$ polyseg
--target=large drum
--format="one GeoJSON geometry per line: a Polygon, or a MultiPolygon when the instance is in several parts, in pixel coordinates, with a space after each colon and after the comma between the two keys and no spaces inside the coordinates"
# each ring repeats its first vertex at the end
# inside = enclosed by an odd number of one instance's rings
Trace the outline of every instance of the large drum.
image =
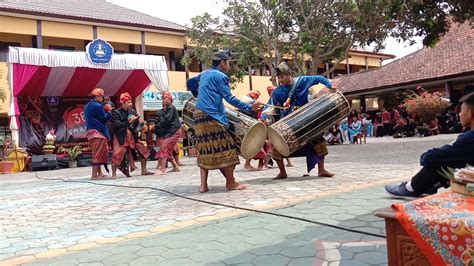
{"type": "MultiPolygon", "coordinates": [[[[227,117],[230,125],[229,130],[237,146],[236,147],[243,158],[247,159],[251,159],[258,153],[265,143],[267,136],[267,127],[260,121],[242,113],[227,109],[226,110],[227,117]]],[[[183,121],[187,130],[192,136],[194,125],[193,114],[196,107],[196,98],[191,98],[186,103],[183,110],[183,121]]]]}
{"type": "Polygon", "coordinates": [[[318,98],[309,102],[301,108],[296,110],[272,125],[268,129],[268,135],[274,148],[283,156],[288,156],[319,136],[333,125],[349,115],[350,110],[350,106],[348,101],[340,92],[336,91],[325,94],[318,98]]]}

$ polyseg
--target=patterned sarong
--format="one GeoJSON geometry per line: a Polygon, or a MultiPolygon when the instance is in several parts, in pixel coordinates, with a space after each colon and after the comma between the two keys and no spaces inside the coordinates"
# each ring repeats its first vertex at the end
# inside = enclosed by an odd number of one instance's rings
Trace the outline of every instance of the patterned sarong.
{"type": "Polygon", "coordinates": [[[118,166],[119,170],[127,176],[130,176],[130,171],[134,171],[137,167],[135,165],[135,161],[137,160],[141,161],[147,159],[149,156],[149,151],[146,146],[139,142],[135,142],[134,138],[128,129],[124,144],[120,145],[116,137],[114,137],[113,144],[113,148],[112,163],[118,166]]]}
{"type": "Polygon", "coordinates": [[[193,115],[195,126],[196,147],[198,151],[197,158],[197,162],[199,167],[210,170],[222,168],[236,165],[240,163],[237,151],[235,147],[235,143],[227,128],[216,120],[204,113],[198,109],[196,109],[193,115]]]}
{"type": "Polygon", "coordinates": [[[92,163],[95,167],[96,166],[104,164],[107,164],[108,156],[108,141],[106,137],[101,134],[101,133],[94,129],[90,130],[88,130],[87,133],[88,142],[91,148],[92,154],[92,163]]]}
{"type": "Polygon", "coordinates": [[[396,218],[421,251],[428,259],[432,265],[471,265],[474,261],[474,197],[467,196],[450,191],[441,193],[409,202],[393,204],[393,206],[397,211],[396,218]]]}
{"type": "MultiPolygon", "coordinates": [[[[159,151],[156,155],[156,159],[163,159],[172,160],[177,148],[177,144],[178,140],[182,133],[181,129],[180,128],[177,132],[170,137],[166,138],[164,138],[160,141],[159,142],[160,146],[160,150],[159,151]]],[[[178,153],[179,155],[179,151],[178,149],[178,153]]]]}

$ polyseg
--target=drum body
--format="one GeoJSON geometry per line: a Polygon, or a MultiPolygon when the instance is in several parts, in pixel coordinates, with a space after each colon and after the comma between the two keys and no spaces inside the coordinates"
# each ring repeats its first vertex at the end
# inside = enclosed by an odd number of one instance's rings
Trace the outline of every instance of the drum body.
{"type": "MultiPolygon", "coordinates": [[[[261,122],[249,116],[239,112],[227,109],[226,110],[226,114],[230,125],[229,130],[236,144],[239,153],[246,159],[252,159],[258,153],[265,143],[267,136],[267,127],[261,122]]],[[[191,98],[186,103],[183,110],[183,121],[188,132],[193,135],[194,122],[193,115],[196,108],[196,98],[191,98]]]]}
{"type": "Polygon", "coordinates": [[[319,136],[326,130],[336,123],[347,117],[350,111],[350,106],[348,101],[339,91],[325,94],[318,98],[309,102],[308,103],[272,125],[268,129],[268,135],[274,148],[283,156],[288,156],[319,136]]]}

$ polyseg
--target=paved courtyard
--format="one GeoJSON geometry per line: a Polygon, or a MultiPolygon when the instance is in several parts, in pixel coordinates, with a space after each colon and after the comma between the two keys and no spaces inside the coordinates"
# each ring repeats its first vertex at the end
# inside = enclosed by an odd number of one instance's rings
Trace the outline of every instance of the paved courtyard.
{"type": "MultiPolygon", "coordinates": [[[[218,171],[212,171],[209,180],[210,192],[199,194],[199,171],[193,158],[183,158],[185,165],[180,173],[170,173],[165,176],[137,176],[93,182],[88,181],[89,168],[66,169],[0,176],[0,265],[207,265],[382,265],[387,263],[385,239],[376,235],[384,236],[384,221],[374,216],[373,212],[390,206],[394,201],[386,197],[382,189],[384,184],[399,182],[410,177],[419,170],[419,156],[425,150],[450,142],[457,135],[443,135],[426,138],[393,139],[389,138],[369,139],[367,145],[331,146],[326,165],[327,169],[337,174],[334,178],[318,178],[316,172],[309,177],[302,177],[306,168],[304,158],[293,159],[295,167],[288,168],[290,177],[285,180],[271,180],[278,173],[276,169],[258,172],[244,172],[242,164],[236,167],[236,178],[249,186],[247,190],[227,192],[224,187],[224,180],[218,171]],[[358,233],[330,227],[325,224],[363,231],[358,233]],[[267,214],[228,207],[235,206],[272,213],[267,214]],[[176,194],[199,200],[195,201],[175,196],[176,194]]],[[[156,162],[151,162],[149,168],[156,166],[156,162]]]]}

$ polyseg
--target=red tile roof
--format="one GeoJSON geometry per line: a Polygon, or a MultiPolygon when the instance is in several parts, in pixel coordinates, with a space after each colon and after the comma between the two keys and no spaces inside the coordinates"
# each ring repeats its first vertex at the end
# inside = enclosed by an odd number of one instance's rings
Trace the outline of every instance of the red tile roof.
{"type": "Polygon", "coordinates": [[[178,24],[157,18],[107,2],[104,0],[47,0],[0,0],[0,11],[16,13],[33,14],[31,15],[58,17],[68,19],[117,24],[163,30],[167,30],[184,32],[187,28],[178,24]]]}
{"type": "Polygon", "coordinates": [[[474,30],[468,22],[464,24],[453,24],[450,30],[433,48],[425,47],[409,55],[376,69],[347,75],[338,78],[339,82],[338,86],[344,93],[349,94],[376,91],[381,89],[392,88],[419,83],[471,74],[474,75],[474,30]]]}

